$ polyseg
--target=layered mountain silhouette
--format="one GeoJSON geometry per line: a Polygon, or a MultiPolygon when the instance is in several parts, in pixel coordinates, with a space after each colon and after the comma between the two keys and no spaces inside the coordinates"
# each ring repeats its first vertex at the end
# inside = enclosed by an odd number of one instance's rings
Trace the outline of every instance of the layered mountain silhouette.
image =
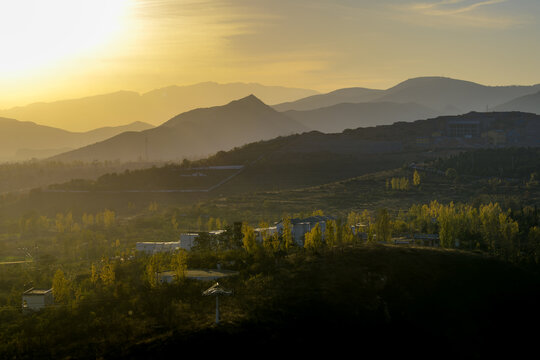
{"type": "Polygon", "coordinates": [[[342,103],[330,106],[312,110],[300,111],[290,110],[283,113],[289,117],[296,120],[311,129],[327,133],[336,133],[341,132],[346,129],[355,129],[361,127],[367,127],[381,125],[388,125],[398,121],[411,121],[437,116],[438,112],[421,105],[412,103],[374,102],[372,103],[342,103]]]}
{"type": "Polygon", "coordinates": [[[241,99],[233,101],[225,105],[192,110],[174,117],[156,128],[138,132],[126,132],[101,142],[55,156],[54,159],[63,160],[120,160],[125,161],[142,159],[147,160],[180,160],[184,158],[193,158],[205,156],[222,150],[226,150],[252,142],[274,138],[280,136],[303,132],[309,130],[304,125],[274,110],[252,94],[241,99]]]}
{"type": "Polygon", "coordinates": [[[523,96],[495,107],[495,111],[521,111],[533,113],[540,114],[540,90],[538,93],[523,96]]]}
{"type": "Polygon", "coordinates": [[[311,110],[323,107],[327,107],[341,103],[355,103],[368,102],[378,98],[384,94],[384,90],[379,90],[355,87],[356,88],[348,88],[340,89],[324,94],[319,94],[300,99],[292,102],[287,102],[279,104],[273,106],[276,110],[281,111],[295,110],[300,111],[311,110]]]}
{"type": "Polygon", "coordinates": [[[33,158],[44,158],[89,144],[101,141],[126,131],[140,131],[149,129],[154,126],[141,122],[136,122],[123,126],[99,128],[88,132],[70,132],[65,130],[47,126],[39,125],[32,122],[24,122],[13,119],[4,118],[0,118],[0,160],[5,161],[14,161],[27,160],[33,158]]]}
{"type": "MultiPolygon", "coordinates": [[[[344,89],[325,94],[320,94],[291,102],[274,105],[275,108],[281,111],[292,110],[305,110],[334,105],[344,102],[350,102],[354,103],[369,102],[415,103],[437,111],[441,115],[463,114],[472,111],[484,111],[519,97],[535,93],[540,90],[540,84],[531,86],[487,86],[468,81],[459,80],[443,77],[418,77],[403,82],[386,90],[352,89],[344,89]]],[[[526,111],[521,109],[513,109],[519,111],[526,111]]]]}
{"type": "Polygon", "coordinates": [[[174,116],[183,112],[202,107],[207,107],[226,104],[231,101],[253,94],[260,98],[267,103],[275,103],[294,100],[318,93],[312,90],[272,86],[266,86],[254,83],[238,83],[220,84],[213,82],[206,82],[187,86],[171,86],[158,89],[142,94],[130,91],[121,91],[113,93],[45,103],[43,102],[15,108],[0,110],[0,117],[14,118],[23,121],[31,121],[39,124],[61,128],[73,131],[86,131],[97,127],[110,126],[116,126],[137,121],[145,122],[155,125],[159,125],[174,116]]]}

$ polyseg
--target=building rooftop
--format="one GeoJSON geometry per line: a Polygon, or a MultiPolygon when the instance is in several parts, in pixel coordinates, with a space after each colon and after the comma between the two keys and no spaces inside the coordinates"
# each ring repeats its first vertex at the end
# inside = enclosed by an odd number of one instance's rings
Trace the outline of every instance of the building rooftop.
{"type": "Polygon", "coordinates": [[[306,218],[300,219],[302,218],[295,218],[291,219],[291,224],[306,223],[314,223],[318,222],[325,221],[335,220],[335,218],[331,216],[321,215],[317,215],[315,216],[311,216],[306,218]]]}
{"type": "Polygon", "coordinates": [[[32,288],[27,290],[22,294],[25,295],[30,295],[28,296],[37,295],[44,295],[48,293],[52,292],[52,288],[48,289],[36,289],[32,288]]]}
{"type": "MultiPolygon", "coordinates": [[[[230,276],[236,275],[239,273],[236,271],[228,270],[220,269],[222,270],[216,269],[193,269],[187,270],[185,274],[186,278],[197,279],[215,279],[230,276]]],[[[159,273],[162,275],[170,275],[172,276],[176,274],[174,271],[164,271],[159,273]]]]}

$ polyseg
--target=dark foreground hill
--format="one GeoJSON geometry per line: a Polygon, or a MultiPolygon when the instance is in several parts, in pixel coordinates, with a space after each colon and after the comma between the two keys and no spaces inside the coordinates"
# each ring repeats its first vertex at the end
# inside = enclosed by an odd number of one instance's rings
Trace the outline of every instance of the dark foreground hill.
{"type": "Polygon", "coordinates": [[[341,247],[314,253],[300,251],[286,257],[269,259],[247,259],[238,277],[223,280],[223,286],[234,291],[233,296],[220,297],[221,323],[213,326],[215,301],[200,294],[212,283],[187,283],[156,288],[121,286],[133,280],[133,267],[128,264],[117,267],[118,292],[123,296],[112,301],[81,302],[79,306],[63,308],[25,318],[7,311],[0,314],[10,321],[0,323],[5,332],[0,351],[6,358],[146,359],[167,357],[174,354],[199,354],[204,357],[234,354],[235,359],[270,355],[311,356],[325,352],[339,359],[352,352],[358,356],[433,358],[489,358],[495,355],[503,355],[519,358],[536,347],[536,329],[539,319],[540,283],[537,273],[483,255],[446,250],[389,246],[341,247]],[[37,339],[32,336],[36,329],[50,329],[37,339]]]}
{"type": "Polygon", "coordinates": [[[317,255],[290,259],[288,264],[279,266],[267,275],[260,274],[259,290],[264,297],[251,298],[253,289],[239,289],[234,299],[221,301],[247,306],[248,314],[244,320],[227,321],[227,313],[222,314],[225,322],[222,326],[203,329],[192,333],[172,332],[170,336],[134,345],[127,350],[128,355],[140,358],[170,352],[175,348],[199,350],[206,344],[213,344],[212,348],[205,351],[214,354],[238,349],[236,356],[246,358],[260,352],[275,354],[315,355],[325,350],[338,358],[353,350],[358,355],[401,356],[449,358],[482,358],[497,354],[524,354],[535,347],[535,329],[540,319],[540,313],[536,305],[540,298],[540,284],[537,276],[505,263],[475,255],[449,251],[377,246],[372,248],[338,249],[317,255]]]}

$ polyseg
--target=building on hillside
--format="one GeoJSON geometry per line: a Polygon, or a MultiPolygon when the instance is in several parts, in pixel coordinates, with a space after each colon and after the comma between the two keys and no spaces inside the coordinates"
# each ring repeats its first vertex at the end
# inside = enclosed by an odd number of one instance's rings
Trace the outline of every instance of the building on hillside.
{"type": "Polygon", "coordinates": [[[446,124],[446,135],[452,137],[463,137],[467,138],[480,136],[482,125],[479,120],[465,119],[451,119],[446,124]]]}
{"type": "Polygon", "coordinates": [[[154,254],[159,253],[173,252],[181,248],[181,244],[179,240],[178,242],[140,242],[136,243],[136,251],[150,255],[154,254]]]}
{"type": "Polygon", "coordinates": [[[273,235],[278,232],[277,227],[278,226],[272,226],[274,227],[259,228],[255,228],[254,230],[256,238],[256,242],[262,243],[265,237],[268,237],[273,235]]]}
{"type": "Polygon", "coordinates": [[[38,289],[32,288],[25,291],[22,296],[22,307],[23,311],[35,311],[40,310],[46,307],[54,304],[54,297],[51,289],[38,289]]]}
{"type": "Polygon", "coordinates": [[[486,139],[490,144],[497,145],[502,145],[506,144],[507,140],[506,133],[505,131],[496,129],[497,130],[490,130],[486,132],[482,133],[482,137],[486,139]]]}
{"type": "MultiPolygon", "coordinates": [[[[318,223],[320,227],[322,235],[324,241],[324,233],[326,229],[326,222],[336,219],[331,216],[320,215],[316,216],[312,216],[302,219],[298,218],[294,218],[290,219],[291,223],[291,233],[293,237],[295,243],[300,246],[304,246],[304,235],[308,232],[310,232],[318,223]]],[[[283,234],[283,220],[282,220],[276,224],[277,231],[281,234],[283,234]]]]}
{"type": "Polygon", "coordinates": [[[427,234],[417,233],[419,234],[414,234],[412,239],[414,244],[417,245],[427,246],[434,247],[439,247],[439,235],[437,234],[427,234]]]}
{"type": "Polygon", "coordinates": [[[189,251],[195,244],[195,240],[198,238],[199,234],[197,233],[181,233],[180,236],[180,246],[181,248],[189,251]]]}
{"type": "MultiPolygon", "coordinates": [[[[183,249],[188,250],[188,251],[192,249],[192,247],[196,245],[196,241],[200,235],[202,233],[200,232],[192,232],[188,233],[184,233],[180,234],[180,247],[183,249]]],[[[213,237],[218,237],[223,234],[226,233],[226,230],[213,230],[208,232],[209,235],[213,237]]]]}

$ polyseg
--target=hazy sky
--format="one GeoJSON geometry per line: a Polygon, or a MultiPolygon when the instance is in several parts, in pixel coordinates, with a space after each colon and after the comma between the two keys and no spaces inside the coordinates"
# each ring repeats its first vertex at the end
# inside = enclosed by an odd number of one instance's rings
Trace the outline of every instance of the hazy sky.
{"type": "Polygon", "coordinates": [[[231,82],[257,82],[262,84],[309,88],[322,91],[354,86],[385,89],[411,77],[424,76],[446,76],[490,85],[531,84],[540,83],[540,0],[72,0],[1,0],[0,5],[0,109],[36,101],[48,101],[122,90],[146,91],[169,85],[185,85],[204,81],[231,82]]]}

